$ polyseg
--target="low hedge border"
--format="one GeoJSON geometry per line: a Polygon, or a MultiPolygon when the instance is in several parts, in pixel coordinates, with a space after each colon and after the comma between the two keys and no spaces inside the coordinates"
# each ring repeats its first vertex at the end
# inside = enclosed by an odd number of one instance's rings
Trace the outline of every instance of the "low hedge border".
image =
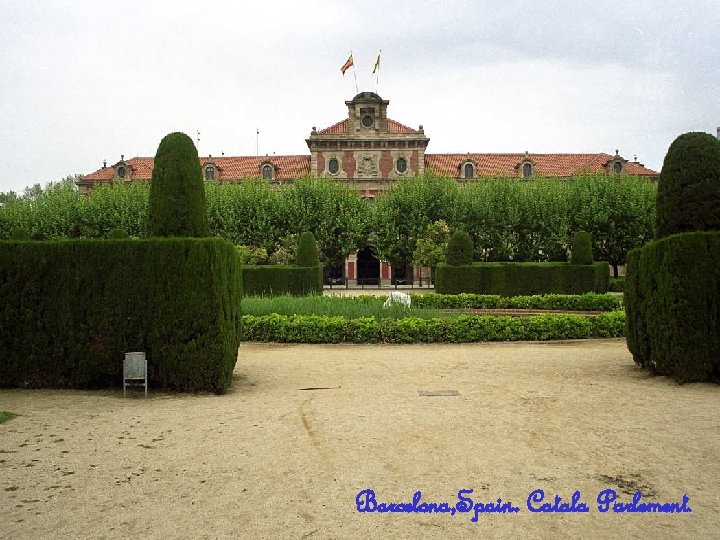
{"type": "Polygon", "coordinates": [[[429,309],[540,309],[563,311],[612,311],[622,309],[622,300],[614,295],[590,293],[579,295],[565,295],[555,294],[505,297],[497,295],[482,295],[470,293],[463,293],[452,295],[430,293],[411,295],[413,307],[429,309]]]}
{"type": "Polygon", "coordinates": [[[463,315],[452,319],[422,319],[413,317],[398,319],[377,319],[369,317],[355,319],[310,315],[285,316],[276,314],[261,316],[243,315],[242,320],[242,339],[246,341],[256,341],[290,343],[404,343],[437,342],[458,343],[496,341],[536,341],[620,337],[625,336],[625,314],[622,310],[593,316],[586,316],[566,314],[552,314],[527,317],[463,315]]]}
{"type": "Polygon", "coordinates": [[[323,289],[323,267],[320,265],[307,267],[291,265],[248,265],[242,267],[243,295],[248,296],[275,296],[287,294],[298,296],[314,294],[321,294],[323,289]]]}

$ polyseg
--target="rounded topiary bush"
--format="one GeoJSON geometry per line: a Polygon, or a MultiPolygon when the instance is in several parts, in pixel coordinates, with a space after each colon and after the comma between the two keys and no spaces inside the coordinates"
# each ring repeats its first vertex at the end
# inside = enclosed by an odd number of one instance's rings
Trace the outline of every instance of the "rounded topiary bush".
{"type": "Polygon", "coordinates": [[[579,231],[574,235],[572,243],[570,263],[577,265],[587,265],[593,263],[593,257],[591,239],[590,233],[583,231],[579,231]]]}
{"type": "Polygon", "coordinates": [[[121,228],[112,228],[108,233],[107,238],[110,239],[128,239],[129,237],[128,233],[123,229],[121,228]]]}
{"type": "Polygon", "coordinates": [[[208,228],[205,192],[202,173],[196,147],[190,137],[183,133],[175,132],[165,136],[160,143],[155,157],[149,195],[148,220],[148,235],[152,237],[201,237],[208,236],[208,228]]]}
{"type": "Polygon", "coordinates": [[[710,134],[699,132],[691,132],[678,136],[669,148],[664,161],[658,184],[657,207],[657,234],[659,238],[682,232],[709,230],[720,230],[720,142],[710,134]]]}
{"type": "Polygon", "coordinates": [[[468,233],[464,231],[455,231],[449,239],[446,254],[446,263],[452,265],[467,265],[472,263],[473,257],[473,243],[468,233]]]}
{"type": "Polygon", "coordinates": [[[315,238],[312,232],[306,231],[300,237],[298,244],[295,264],[298,266],[317,266],[319,263],[319,252],[315,238]]]}
{"type": "Polygon", "coordinates": [[[18,227],[11,230],[10,232],[9,239],[15,241],[26,241],[31,239],[31,236],[28,230],[22,227],[18,227]]]}

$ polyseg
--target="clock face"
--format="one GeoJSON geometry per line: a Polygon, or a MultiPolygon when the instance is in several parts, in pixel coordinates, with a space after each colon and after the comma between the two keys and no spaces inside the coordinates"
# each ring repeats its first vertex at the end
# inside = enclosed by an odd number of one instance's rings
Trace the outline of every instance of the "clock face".
{"type": "Polygon", "coordinates": [[[374,120],[372,116],[368,115],[367,115],[362,118],[362,125],[367,128],[372,127],[374,120]]]}

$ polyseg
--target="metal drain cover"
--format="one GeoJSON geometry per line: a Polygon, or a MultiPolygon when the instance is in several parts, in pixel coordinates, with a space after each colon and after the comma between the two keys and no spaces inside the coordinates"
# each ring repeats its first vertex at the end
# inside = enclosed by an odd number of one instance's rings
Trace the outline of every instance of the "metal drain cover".
{"type": "Polygon", "coordinates": [[[449,396],[459,396],[460,394],[458,390],[418,390],[419,397],[428,397],[449,396]]]}

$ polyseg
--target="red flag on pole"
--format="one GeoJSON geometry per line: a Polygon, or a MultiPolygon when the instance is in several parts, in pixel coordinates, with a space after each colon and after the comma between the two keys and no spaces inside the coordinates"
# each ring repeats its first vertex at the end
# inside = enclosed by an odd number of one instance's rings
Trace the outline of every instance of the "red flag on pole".
{"type": "Polygon", "coordinates": [[[353,59],[352,53],[351,53],[348,59],[341,68],[341,71],[343,75],[344,75],[347,70],[354,64],[353,59]]]}

